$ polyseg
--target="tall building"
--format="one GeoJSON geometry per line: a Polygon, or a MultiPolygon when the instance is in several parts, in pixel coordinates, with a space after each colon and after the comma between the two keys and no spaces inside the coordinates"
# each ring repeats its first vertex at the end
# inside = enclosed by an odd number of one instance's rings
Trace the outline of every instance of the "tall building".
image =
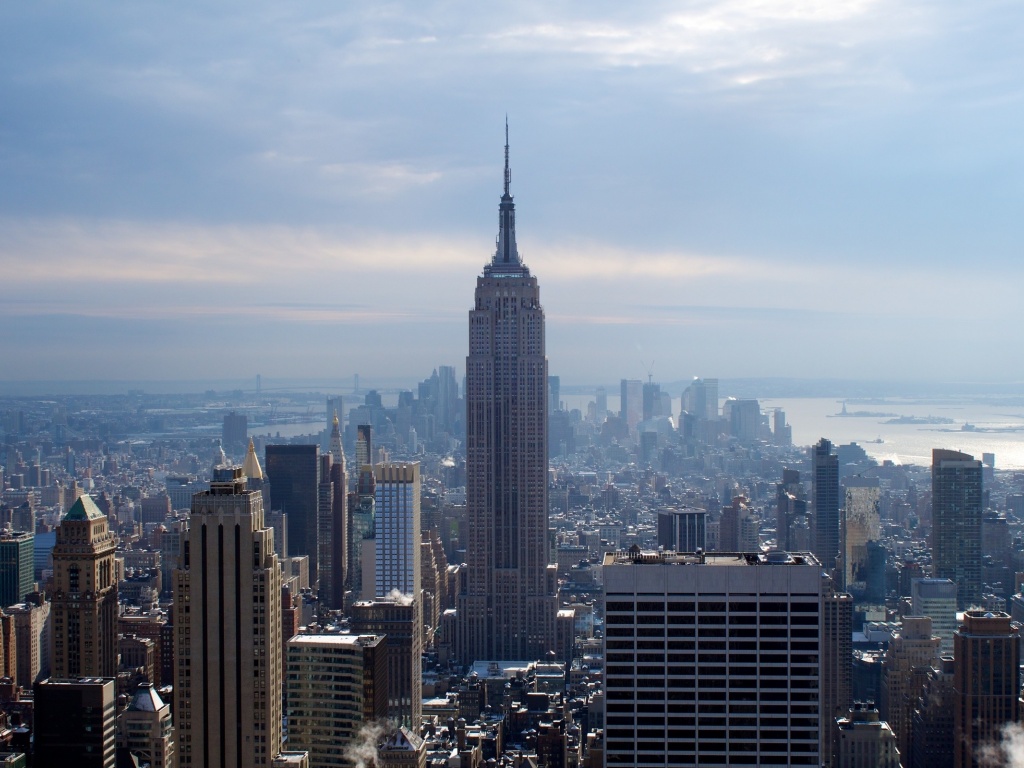
{"type": "Polygon", "coordinates": [[[838,752],[836,765],[840,768],[901,768],[901,754],[897,748],[895,736],[887,723],[879,719],[879,711],[859,702],[838,722],[839,738],[838,752]]]}
{"type": "Polygon", "coordinates": [[[194,495],[189,530],[176,579],[174,608],[175,624],[175,717],[181,768],[269,768],[282,745],[282,697],[281,568],[273,546],[273,531],[264,525],[262,495],[248,489],[241,466],[217,467],[209,491],[194,495]]]}
{"type": "Polygon", "coordinates": [[[385,597],[395,591],[420,603],[421,565],[421,534],[420,529],[421,507],[421,489],[420,466],[418,462],[405,464],[380,464],[374,467],[375,485],[375,575],[374,596],[385,597]]]}
{"type": "Polygon", "coordinates": [[[348,575],[346,581],[346,591],[350,593],[350,600],[362,599],[364,593],[363,576],[364,569],[363,554],[368,544],[375,547],[375,481],[371,465],[364,465],[359,472],[355,490],[349,501],[348,540],[348,575]]]}
{"type": "Polygon", "coordinates": [[[332,512],[329,526],[330,532],[329,563],[327,567],[321,566],[321,599],[329,608],[340,609],[344,604],[345,582],[347,574],[349,522],[348,517],[348,495],[346,462],[337,412],[333,418],[329,449],[332,461],[330,467],[330,479],[333,485],[332,512]]]}
{"type": "Polygon", "coordinates": [[[643,416],[643,384],[641,380],[633,380],[621,379],[620,384],[620,417],[626,425],[632,437],[643,416]]]}
{"type": "Polygon", "coordinates": [[[931,619],[927,617],[915,617],[905,616],[900,630],[890,641],[882,663],[881,697],[880,710],[882,718],[889,724],[897,738],[897,744],[902,755],[909,755],[913,714],[918,697],[932,667],[937,662],[940,639],[933,634],[931,619]]]}
{"type": "Polygon", "coordinates": [[[347,754],[347,747],[357,736],[363,723],[382,722],[387,718],[387,654],[385,637],[378,635],[340,634],[299,634],[287,641],[288,745],[290,749],[308,751],[311,765],[327,768],[352,766],[347,754]]]}
{"type": "Polygon", "coordinates": [[[117,747],[126,749],[139,758],[139,765],[148,765],[152,768],[176,768],[177,764],[171,706],[162,700],[153,685],[147,683],[140,686],[132,696],[128,706],[117,718],[117,747]]]}
{"type": "Polygon", "coordinates": [[[356,441],[355,445],[356,459],[356,467],[359,472],[363,467],[374,463],[372,433],[372,425],[368,424],[359,424],[356,429],[356,441]]]}
{"type": "Polygon", "coordinates": [[[934,448],[932,467],[932,576],[939,578],[948,578],[956,584],[959,607],[963,609],[981,604],[981,558],[982,482],[982,463],[966,453],[934,448]]]}
{"type": "Polygon", "coordinates": [[[115,768],[116,691],[114,679],[89,678],[65,679],[52,678],[36,684],[34,688],[34,766],[73,766],[84,768],[115,768]]]}
{"type": "Polygon", "coordinates": [[[544,313],[540,303],[538,282],[521,260],[516,246],[514,201],[511,194],[506,131],[504,192],[499,207],[499,231],[495,254],[477,280],[474,307],[469,314],[469,351],[466,370],[467,556],[468,573],[465,593],[459,596],[456,653],[462,664],[480,660],[530,660],[542,658],[555,647],[556,583],[554,566],[549,567],[547,480],[547,362],[545,350],[544,313]]]}
{"type": "Polygon", "coordinates": [[[118,596],[114,557],[117,537],[109,530],[107,519],[88,495],[83,495],[74,503],[57,528],[56,544],[52,552],[54,575],[51,617],[53,643],[51,655],[52,675],[57,678],[100,677],[115,678],[117,670],[117,634],[118,596]]]}
{"type": "Polygon", "coordinates": [[[318,527],[319,445],[267,445],[265,452],[265,473],[270,486],[271,509],[287,515],[287,538],[289,550],[280,554],[288,557],[302,555],[308,556],[311,579],[316,577],[318,561],[318,527]]]}
{"type": "Polygon", "coordinates": [[[831,573],[837,570],[837,559],[840,555],[839,484],[839,470],[838,457],[832,450],[832,443],[823,437],[817,444],[811,447],[813,521],[814,533],[813,552],[826,570],[831,573]]]}
{"type": "Polygon", "coordinates": [[[881,539],[879,503],[881,491],[879,478],[850,477],[843,482],[844,499],[841,534],[842,549],[843,585],[846,589],[855,589],[860,593],[865,592],[869,565],[867,544],[881,539]]]}
{"type": "Polygon", "coordinates": [[[0,608],[22,602],[28,594],[34,591],[34,541],[35,537],[33,532],[17,532],[11,533],[6,531],[0,535],[0,608]]]}
{"type": "Polygon", "coordinates": [[[707,549],[707,511],[699,508],[684,508],[659,511],[657,522],[657,544],[667,550],[684,553],[707,549]]]}
{"type": "Polygon", "coordinates": [[[605,673],[606,698],[605,757],[607,766],[730,765],[819,765],[822,728],[822,655],[832,651],[823,618],[823,598],[831,593],[831,581],[822,578],[820,565],[810,555],[766,554],[674,555],[642,552],[635,546],[629,553],[606,553],[603,568],[606,602],[605,673]]]}
{"type": "Polygon", "coordinates": [[[783,482],[776,484],[776,513],[777,547],[782,550],[802,550],[810,548],[810,542],[800,542],[795,540],[798,536],[791,536],[791,532],[806,530],[807,505],[799,471],[787,468],[783,470],[783,482]]]}
{"type": "Polygon", "coordinates": [[[930,670],[916,702],[911,730],[912,738],[911,754],[903,757],[904,768],[954,768],[954,732],[955,728],[954,705],[954,687],[955,663],[952,654],[939,659],[936,666],[930,670]]]}
{"type": "Polygon", "coordinates": [[[16,682],[26,690],[31,688],[36,683],[50,676],[51,666],[50,658],[51,650],[51,603],[45,600],[40,593],[32,594],[25,602],[9,606],[5,610],[13,619],[16,646],[16,682]]]}
{"type": "Polygon", "coordinates": [[[354,635],[384,635],[387,652],[387,718],[409,727],[420,722],[422,710],[422,664],[423,640],[422,611],[414,601],[395,596],[355,602],[348,611],[350,629],[354,635]]]}
{"type": "Polygon", "coordinates": [[[990,764],[982,760],[982,747],[1000,742],[1003,725],[1020,721],[1020,632],[1007,613],[968,610],[954,640],[954,768],[968,768],[990,764]]]}
{"type": "Polygon", "coordinates": [[[940,652],[944,655],[953,653],[953,637],[959,626],[957,618],[957,585],[948,579],[926,578],[912,580],[911,587],[911,613],[915,616],[927,616],[932,619],[932,633],[940,638],[940,652]]]}
{"type": "Polygon", "coordinates": [[[232,411],[223,417],[222,438],[222,443],[229,452],[236,454],[245,449],[248,439],[248,431],[247,414],[240,414],[232,411]]]}

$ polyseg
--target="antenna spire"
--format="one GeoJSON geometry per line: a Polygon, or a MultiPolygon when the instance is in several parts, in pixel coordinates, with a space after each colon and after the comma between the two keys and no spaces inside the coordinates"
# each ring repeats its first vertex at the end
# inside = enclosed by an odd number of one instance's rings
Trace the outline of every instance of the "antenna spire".
{"type": "Polygon", "coordinates": [[[511,173],[509,163],[509,141],[508,118],[506,113],[505,128],[506,139],[505,148],[504,185],[504,196],[509,196],[510,190],[511,173]]]}

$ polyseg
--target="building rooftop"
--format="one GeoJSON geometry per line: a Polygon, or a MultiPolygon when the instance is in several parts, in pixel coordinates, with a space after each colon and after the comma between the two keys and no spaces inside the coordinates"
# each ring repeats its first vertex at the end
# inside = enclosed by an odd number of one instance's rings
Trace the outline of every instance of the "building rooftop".
{"type": "Polygon", "coordinates": [[[295,635],[287,641],[287,645],[306,646],[317,646],[360,647],[372,645],[384,636],[382,635],[350,634],[339,633],[335,634],[303,634],[295,635]]]}
{"type": "Polygon", "coordinates": [[[105,518],[104,514],[97,506],[90,496],[86,495],[82,495],[75,501],[62,520],[78,521],[79,520],[92,520],[105,518]]]}
{"type": "Polygon", "coordinates": [[[638,547],[634,547],[627,551],[605,553],[604,565],[692,565],[737,566],[804,565],[821,566],[811,553],[795,553],[773,550],[767,552],[735,553],[713,552],[682,553],[655,551],[643,551],[638,547]]]}

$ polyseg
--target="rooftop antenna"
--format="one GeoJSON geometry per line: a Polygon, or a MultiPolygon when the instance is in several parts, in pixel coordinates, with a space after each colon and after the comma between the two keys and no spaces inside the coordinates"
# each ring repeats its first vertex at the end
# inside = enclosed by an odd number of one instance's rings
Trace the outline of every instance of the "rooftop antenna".
{"type": "Polygon", "coordinates": [[[505,127],[506,141],[504,151],[505,149],[504,182],[504,196],[509,196],[510,192],[510,188],[511,174],[509,162],[509,141],[508,118],[506,113],[505,127]]]}
{"type": "Polygon", "coordinates": [[[641,359],[641,365],[647,370],[648,374],[648,383],[652,383],[653,377],[653,370],[654,362],[653,358],[650,365],[645,364],[641,359]]]}

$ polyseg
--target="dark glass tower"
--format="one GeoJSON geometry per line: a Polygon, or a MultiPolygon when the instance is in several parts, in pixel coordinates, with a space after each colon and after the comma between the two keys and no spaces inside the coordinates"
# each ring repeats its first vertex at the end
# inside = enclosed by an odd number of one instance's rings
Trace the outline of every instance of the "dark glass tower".
{"type": "Polygon", "coordinates": [[[270,486],[270,506],[272,511],[287,513],[287,539],[289,551],[281,556],[308,556],[310,581],[316,581],[318,574],[318,489],[320,481],[319,445],[267,445],[265,455],[265,474],[270,486]]]}
{"type": "Polygon", "coordinates": [[[814,541],[813,552],[827,572],[832,573],[837,570],[837,558],[840,553],[839,486],[839,473],[838,456],[832,452],[832,443],[823,437],[818,443],[811,448],[812,468],[812,493],[814,521],[814,541]]]}
{"type": "Polygon", "coordinates": [[[932,474],[932,539],[933,577],[951,579],[957,586],[958,608],[962,610],[980,604],[981,592],[982,463],[970,455],[952,450],[934,449],[933,453],[932,474]]]}
{"type": "Polygon", "coordinates": [[[468,537],[467,546],[468,576],[466,591],[458,600],[459,623],[456,652],[463,664],[479,660],[536,660],[555,648],[555,571],[549,568],[547,494],[547,425],[548,367],[545,352],[544,313],[540,303],[538,283],[518,255],[515,236],[515,209],[510,187],[506,125],[504,192],[499,205],[499,231],[494,255],[477,281],[474,307],[469,314],[469,351],[466,364],[467,500],[468,537]]]}

